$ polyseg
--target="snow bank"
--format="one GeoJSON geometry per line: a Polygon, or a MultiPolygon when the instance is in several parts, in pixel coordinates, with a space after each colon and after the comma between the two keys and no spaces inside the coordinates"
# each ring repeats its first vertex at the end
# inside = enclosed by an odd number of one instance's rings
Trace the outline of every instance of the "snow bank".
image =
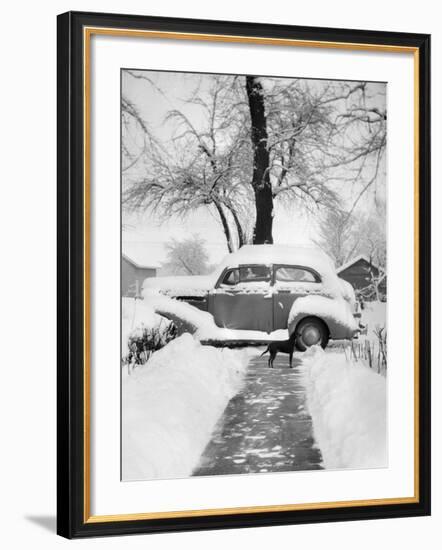
{"type": "Polygon", "coordinates": [[[211,335],[218,329],[211,314],[201,310],[188,303],[174,299],[161,293],[154,289],[147,288],[143,290],[144,302],[155,312],[175,322],[179,328],[198,336],[198,339],[202,339],[211,335]]]}
{"type": "Polygon", "coordinates": [[[143,283],[143,289],[160,289],[163,294],[173,297],[176,296],[187,296],[204,297],[214,286],[217,279],[217,275],[209,275],[205,276],[180,276],[147,278],[143,283]]]}
{"type": "Polygon", "coordinates": [[[313,422],[314,435],[322,454],[325,467],[330,469],[351,468],[374,468],[387,466],[386,395],[386,379],[360,364],[349,360],[343,352],[325,352],[318,346],[314,346],[303,355],[304,382],[306,386],[307,406],[313,422]]]}
{"type": "Polygon", "coordinates": [[[122,480],[163,479],[190,476],[210,438],[212,430],[228,402],[240,389],[248,360],[246,353],[241,351],[221,350],[200,344],[186,333],[155,354],[147,364],[134,370],[132,375],[124,375],[122,383],[122,480]]]}
{"type": "Polygon", "coordinates": [[[343,328],[345,333],[340,338],[351,337],[358,328],[358,324],[354,317],[348,302],[341,298],[328,298],[323,296],[309,295],[310,296],[300,297],[294,302],[289,314],[288,321],[289,333],[291,334],[299,320],[303,317],[308,316],[316,316],[326,321],[331,320],[337,325],[343,328]]]}
{"type": "Polygon", "coordinates": [[[138,331],[142,335],[143,328],[150,329],[157,328],[168,321],[157,314],[154,310],[146,301],[132,298],[125,298],[122,299],[122,310],[121,314],[122,322],[121,336],[122,346],[122,356],[124,357],[128,352],[128,337],[138,331]]]}

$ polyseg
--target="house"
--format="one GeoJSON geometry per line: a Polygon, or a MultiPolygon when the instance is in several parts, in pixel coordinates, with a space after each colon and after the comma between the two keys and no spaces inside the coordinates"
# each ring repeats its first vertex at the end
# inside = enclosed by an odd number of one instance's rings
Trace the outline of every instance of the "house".
{"type": "Polygon", "coordinates": [[[338,276],[347,281],[352,285],[356,293],[365,299],[370,300],[376,299],[376,286],[377,286],[379,297],[383,300],[385,299],[387,290],[387,279],[386,274],[365,255],[359,255],[346,263],[337,269],[338,276]]]}
{"type": "Polygon", "coordinates": [[[156,277],[157,273],[157,266],[153,265],[141,265],[126,255],[122,253],[121,264],[121,290],[122,296],[128,297],[140,296],[143,280],[149,277],[156,277]]]}

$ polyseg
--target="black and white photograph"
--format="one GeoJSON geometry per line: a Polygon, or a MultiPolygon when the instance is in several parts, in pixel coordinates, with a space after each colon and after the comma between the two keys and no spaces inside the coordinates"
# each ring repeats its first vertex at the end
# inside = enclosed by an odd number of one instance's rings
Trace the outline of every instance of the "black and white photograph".
{"type": "Polygon", "coordinates": [[[163,0],[158,3],[131,0],[36,2],[5,3],[1,36],[3,69],[2,214],[4,252],[2,411],[2,546],[7,549],[62,550],[76,539],[82,550],[117,549],[268,550],[274,547],[337,550],[430,549],[442,538],[442,494],[438,464],[442,461],[442,358],[439,272],[442,268],[442,184],[442,163],[442,130],[440,125],[442,85],[442,34],[437,3],[400,6],[380,0],[357,6],[350,0],[303,2],[222,2],[163,0]]]}
{"type": "Polygon", "coordinates": [[[388,371],[386,204],[387,198],[387,83],[290,78],[273,76],[210,74],[121,69],[121,344],[122,426],[121,473],[123,481],[307,471],[383,468],[388,467],[386,390],[388,371]]]}

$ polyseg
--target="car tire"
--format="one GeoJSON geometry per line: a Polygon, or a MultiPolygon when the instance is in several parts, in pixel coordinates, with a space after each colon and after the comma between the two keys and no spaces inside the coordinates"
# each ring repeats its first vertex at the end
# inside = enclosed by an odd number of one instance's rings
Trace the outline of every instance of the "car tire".
{"type": "Polygon", "coordinates": [[[325,323],[320,319],[316,317],[306,317],[299,322],[295,330],[295,345],[298,351],[305,351],[310,347],[314,345],[320,345],[323,349],[327,346],[329,339],[329,332],[325,323]]]}

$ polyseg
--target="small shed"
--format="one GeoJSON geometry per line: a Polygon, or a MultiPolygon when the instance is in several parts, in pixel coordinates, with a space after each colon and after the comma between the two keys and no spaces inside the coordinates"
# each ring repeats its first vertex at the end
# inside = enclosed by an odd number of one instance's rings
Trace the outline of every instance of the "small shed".
{"type": "Polygon", "coordinates": [[[139,264],[125,254],[122,254],[121,265],[121,292],[123,297],[132,297],[139,296],[141,291],[142,285],[144,280],[149,277],[156,277],[157,273],[157,266],[141,265],[139,264]]]}
{"type": "Polygon", "coordinates": [[[378,266],[373,263],[366,255],[359,255],[346,263],[337,269],[338,276],[351,284],[357,293],[367,300],[372,300],[376,299],[376,295],[374,281],[376,282],[381,299],[385,300],[387,289],[387,279],[378,266]]]}

